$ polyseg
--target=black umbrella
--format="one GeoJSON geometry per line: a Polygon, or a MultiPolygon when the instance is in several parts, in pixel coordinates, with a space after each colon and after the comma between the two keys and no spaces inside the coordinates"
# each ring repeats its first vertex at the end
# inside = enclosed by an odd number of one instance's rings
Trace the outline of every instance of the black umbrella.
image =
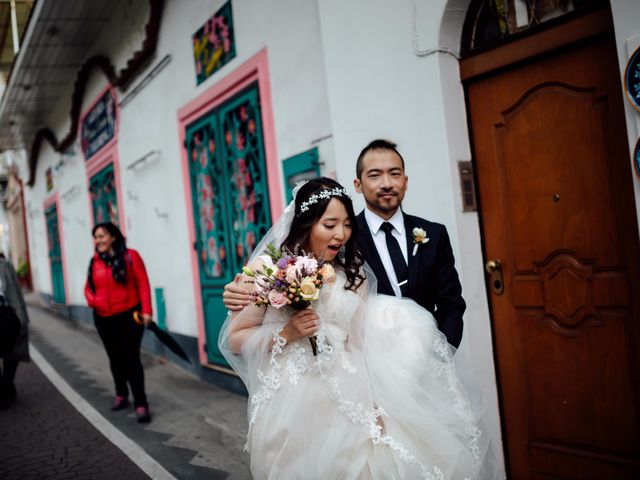
{"type": "MultiPolygon", "coordinates": [[[[152,321],[145,327],[154,333],[158,340],[170,349],[174,353],[189,363],[191,363],[189,358],[185,352],[171,335],[163,330],[160,329],[157,324],[152,321]]],[[[134,314],[134,319],[137,323],[142,324],[144,323],[139,312],[135,311],[134,314]]]]}

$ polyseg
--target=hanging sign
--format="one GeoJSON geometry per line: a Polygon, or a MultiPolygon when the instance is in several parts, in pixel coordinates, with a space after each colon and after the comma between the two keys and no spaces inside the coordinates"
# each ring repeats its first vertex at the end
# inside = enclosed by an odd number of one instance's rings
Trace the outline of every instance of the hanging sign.
{"type": "Polygon", "coordinates": [[[227,1],[192,37],[193,50],[195,65],[197,86],[203,82],[236,56],[236,52],[232,16],[231,2],[227,1]]]}
{"type": "Polygon", "coordinates": [[[115,136],[116,114],[116,108],[114,98],[109,88],[105,93],[96,103],[91,110],[87,113],[82,122],[81,133],[81,147],[85,157],[87,160],[91,157],[109,142],[115,136]]]}

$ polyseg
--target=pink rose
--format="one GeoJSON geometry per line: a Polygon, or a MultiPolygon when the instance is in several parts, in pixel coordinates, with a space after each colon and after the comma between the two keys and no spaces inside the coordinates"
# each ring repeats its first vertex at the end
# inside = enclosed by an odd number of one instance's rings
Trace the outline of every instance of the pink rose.
{"type": "Polygon", "coordinates": [[[293,265],[289,265],[286,270],[286,280],[290,283],[297,282],[299,273],[299,271],[295,264],[293,265]]]}
{"type": "Polygon", "coordinates": [[[288,304],[287,296],[283,293],[275,290],[271,290],[268,295],[268,298],[270,305],[278,309],[283,307],[288,304]]]}
{"type": "Polygon", "coordinates": [[[321,268],[319,272],[322,277],[323,281],[326,283],[330,283],[334,281],[336,277],[336,274],[334,269],[331,264],[327,263],[325,263],[321,268]]]}

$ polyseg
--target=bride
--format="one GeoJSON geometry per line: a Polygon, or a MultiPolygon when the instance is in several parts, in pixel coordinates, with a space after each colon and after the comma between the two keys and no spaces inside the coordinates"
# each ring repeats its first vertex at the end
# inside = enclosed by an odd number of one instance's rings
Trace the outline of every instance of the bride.
{"type": "MultiPolygon", "coordinates": [[[[411,300],[376,294],[376,278],[365,264],[356,242],[358,226],[350,197],[340,184],[326,177],[304,183],[285,212],[256,249],[248,264],[251,270],[272,266],[271,259],[263,253],[268,242],[294,251],[303,250],[334,265],[336,280],[323,286],[318,299],[305,311],[249,305],[242,310],[230,313],[220,333],[219,346],[226,359],[244,381],[249,393],[247,450],[251,453],[251,471],[255,479],[486,479],[503,477],[463,385],[456,376],[452,350],[430,313],[411,300]],[[313,355],[308,336],[317,337],[317,356],[313,355]]],[[[251,292],[255,289],[254,279],[244,274],[240,281],[251,292]]]]}

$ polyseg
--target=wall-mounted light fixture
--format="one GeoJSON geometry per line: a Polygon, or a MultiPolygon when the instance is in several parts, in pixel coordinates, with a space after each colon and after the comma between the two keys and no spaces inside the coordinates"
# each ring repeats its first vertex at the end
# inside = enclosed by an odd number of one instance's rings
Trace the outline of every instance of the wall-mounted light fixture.
{"type": "Polygon", "coordinates": [[[81,188],[77,185],[75,185],[72,187],[62,194],[61,193],[61,198],[66,201],[68,201],[75,197],[81,192],[81,188]]]}
{"type": "Polygon", "coordinates": [[[148,152],[144,155],[126,167],[128,171],[129,170],[136,171],[142,169],[153,161],[158,159],[162,151],[155,149],[148,152]]]}
{"type": "Polygon", "coordinates": [[[168,220],[169,215],[168,212],[164,212],[160,211],[157,207],[153,209],[157,217],[166,220],[168,220]]]}

